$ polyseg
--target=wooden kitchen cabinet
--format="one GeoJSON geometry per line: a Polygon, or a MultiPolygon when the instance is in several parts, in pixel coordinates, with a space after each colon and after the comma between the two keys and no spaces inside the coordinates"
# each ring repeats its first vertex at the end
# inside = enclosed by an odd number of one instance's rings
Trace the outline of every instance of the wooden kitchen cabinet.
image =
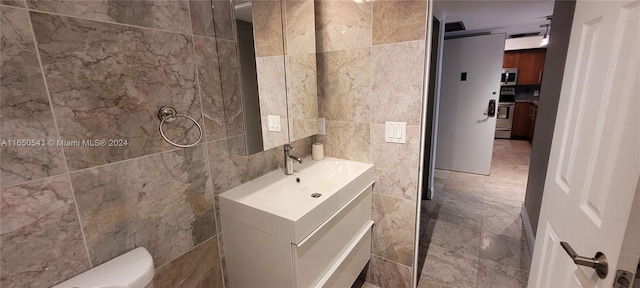
{"type": "Polygon", "coordinates": [[[541,83],[542,75],[544,68],[544,64],[546,53],[546,49],[534,49],[530,50],[525,50],[520,52],[518,66],[518,74],[517,85],[533,85],[541,83]]]}
{"type": "Polygon", "coordinates": [[[518,139],[524,139],[528,138],[529,132],[530,117],[529,116],[530,108],[531,104],[527,102],[517,102],[515,106],[512,125],[512,138],[518,139]]]}
{"type": "Polygon", "coordinates": [[[526,50],[508,51],[504,53],[503,64],[503,68],[518,68],[518,74],[517,85],[536,85],[541,83],[542,76],[546,54],[546,49],[530,49],[526,50]]]}
{"type": "Polygon", "coordinates": [[[502,68],[516,68],[519,66],[520,52],[518,51],[508,51],[504,53],[503,64],[502,68]]]}

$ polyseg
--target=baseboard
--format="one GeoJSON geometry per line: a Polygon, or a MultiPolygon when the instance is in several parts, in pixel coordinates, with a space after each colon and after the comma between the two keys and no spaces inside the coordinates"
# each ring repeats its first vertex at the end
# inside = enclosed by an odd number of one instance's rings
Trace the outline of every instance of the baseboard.
{"type": "Polygon", "coordinates": [[[523,202],[521,209],[521,216],[525,233],[529,247],[529,250],[532,255],[535,242],[535,238],[529,217],[526,209],[523,202]]]}

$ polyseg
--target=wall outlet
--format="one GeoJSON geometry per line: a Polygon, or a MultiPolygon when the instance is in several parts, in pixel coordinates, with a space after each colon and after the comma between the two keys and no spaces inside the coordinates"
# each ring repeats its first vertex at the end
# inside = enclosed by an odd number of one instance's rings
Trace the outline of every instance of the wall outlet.
{"type": "Polygon", "coordinates": [[[406,143],[406,122],[385,122],[385,142],[396,143],[406,143]]]}
{"type": "Polygon", "coordinates": [[[326,135],[326,123],[325,118],[318,118],[318,135],[326,135]]]}
{"type": "Polygon", "coordinates": [[[277,115],[269,115],[267,116],[268,124],[268,131],[279,132],[281,132],[281,117],[277,115]]]}

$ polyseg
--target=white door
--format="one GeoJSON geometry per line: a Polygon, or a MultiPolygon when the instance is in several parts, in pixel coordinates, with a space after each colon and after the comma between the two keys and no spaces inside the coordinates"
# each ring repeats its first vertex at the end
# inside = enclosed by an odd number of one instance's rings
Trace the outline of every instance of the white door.
{"type": "Polygon", "coordinates": [[[436,168],[441,169],[488,175],[490,171],[494,137],[495,133],[496,117],[487,115],[490,100],[495,100],[497,109],[498,96],[503,59],[505,38],[505,34],[497,34],[445,40],[443,48],[443,55],[436,156],[436,168]]]}
{"type": "Polygon", "coordinates": [[[639,17],[640,1],[600,1],[578,0],[576,7],[553,140],[528,287],[612,287],[620,257],[620,252],[640,176],[640,25],[639,17]],[[567,242],[580,256],[593,257],[598,252],[604,253],[609,261],[609,272],[605,279],[600,279],[592,268],[575,265],[559,242],[567,242]]]}

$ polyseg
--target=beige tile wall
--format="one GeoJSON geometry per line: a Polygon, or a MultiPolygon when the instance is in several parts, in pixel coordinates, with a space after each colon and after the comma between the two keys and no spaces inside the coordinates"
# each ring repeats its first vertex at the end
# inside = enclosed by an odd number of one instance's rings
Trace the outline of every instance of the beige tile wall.
{"type": "Polygon", "coordinates": [[[420,116],[422,104],[427,1],[343,1],[319,0],[315,2],[316,16],[319,116],[327,119],[326,136],[318,138],[325,143],[326,155],[376,164],[376,185],[374,189],[373,208],[374,222],[372,255],[366,280],[381,287],[410,287],[414,241],[414,237],[420,141],[420,116]],[[407,144],[384,143],[384,121],[398,121],[407,122],[407,144]]]}
{"type": "MultiPolygon", "coordinates": [[[[217,1],[215,13],[210,11],[211,1],[76,1],[17,1],[1,0],[0,5],[2,47],[0,51],[0,140],[35,139],[53,140],[127,139],[125,147],[17,147],[11,144],[0,147],[0,287],[49,287],[136,247],[144,246],[151,252],[156,266],[155,287],[222,287],[224,282],[222,230],[217,221],[217,195],[278,168],[280,147],[246,157],[230,153],[227,141],[243,125],[238,113],[230,113],[239,103],[233,101],[238,89],[229,2],[217,1]],[[205,129],[203,141],[191,149],[177,149],[164,142],[158,132],[157,109],[163,105],[172,105],[181,113],[194,117],[205,129]],[[217,13],[215,29],[211,17],[217,13]]],[[[164,126],[170,138],[191,141],[198,135],[192,124],[178,120],[164,126]]]]}
{"type": "MultiPolygon", "coordinates": [[[[1,239],[0,287],[51,286],[134,247],[149,246],[157,268],[156,287],[172,287],[183,285],[219,287],[224,281],[222,231],[216,220],[216,195],[277,168],[281,147],[247,157],[229,153],[226,138],[233,136],[223,124],[221,110],[232,104],[226,97],[237,92],[235,73],[216,74],[217,65],[221,70],[230,63],[216,63],[214,53],[223,53],[222,59],[229,59],[235,53],[231,26],[225,23],[225,1],[216,1],[216,32],[210,20],[210,1],[27,1],[0,1],[2,42],[0,95],[1,139],[93,139],[128,138],[128,146],[117,148],[48,147],[42,148],[2,147],[0,169],[1,239]],[[175,149],[165,144],[157,133],[156,109],[167,103],[196,118],[205,128],[205,141],[192,149],[175,149]],[[214,34],[219,38],[217,51],[212,47],[214,34]]],[[[319,116],[327,118],[326,153],[331,156],[375,163],[377,179],[373,209],[377,224],[368,280],[382,287],[407,287],[410,283],[418,160],[419,116],[421,103],[426,1],[379,1],[315,1],[319,116]],[[384,121],[408,121],[408,144],[391,144],[380,141],[384,121]]],[[[171,136],[192,139],[195,129],[185,122],[168,128],[171,136]]],[[[311,142],[307,137],[296,144],[304,148],[311,142]]]]}

